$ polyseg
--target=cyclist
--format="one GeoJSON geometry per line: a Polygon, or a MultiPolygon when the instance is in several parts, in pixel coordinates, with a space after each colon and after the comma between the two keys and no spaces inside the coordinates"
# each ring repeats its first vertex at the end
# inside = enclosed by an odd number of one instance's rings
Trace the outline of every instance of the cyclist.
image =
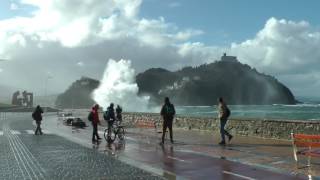
{"type": "Polygon", "coordinates": [[[108,136],[110,136],[110,133],[112,132],[110,132],[114,122],[116,120],[114,110],[114,105],[112,102],[109,107],[107,109],[104,115],[104,119],[108,122],[108,136]]]}
{"type": "Polygon", "coordinates": [[[117,104],[116,111],[116,118],[118,122],[119,120],[119,124],[123,123],[122,122],[122,109],[119,104],[118,106],[117,104]]]}

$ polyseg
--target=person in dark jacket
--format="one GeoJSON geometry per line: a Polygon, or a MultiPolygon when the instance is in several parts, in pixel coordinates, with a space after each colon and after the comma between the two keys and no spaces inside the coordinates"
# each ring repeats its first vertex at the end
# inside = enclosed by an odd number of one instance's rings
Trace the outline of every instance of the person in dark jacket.
{"type": "Polygon", "coordinates": [[[166,97],[160,113],[163,119],[163,124],[162,141],[159,143],[162,145],[164,144],[164,140],[167,127],[168,129],[169,127],[170,136],[170,140],[172,144],[173,142],[173,138],[172,125],[175,113],[176,113],[175,110],[174,106],[170,101],[168,97],[166,97]]]}
{"type": "Polygon", "coordinates": [[[225,135],[229,136],[228,137],[229,143],[233,137],[229,132],[225,130],[225,126],[227,122],[228,118],[229,114],[230,116],[230,111],[227,106],[222,97],[221,96],[218,100],[218,117],[220,121],[220,126],[221,142],[218,144],[223,145],[225,145],[226,144],[225,139],[225,135]]]}
{"type": "Polygon", "coordinates": [[[107,121],[108,125],[108,137],[110,134],[111,128],[115,120],[116,120],[115,115],[114,109],[114,105],[112,102],[109,107],[108,106],[106,113],[105,111],[106,116],[105,114],[105,120],[107,121]]]}
{"type": "Polygon", "coordinates": [[[121,125],[122,121],[122,109],[119,104],[118,106],[117,104],[116,111],[116,118],[120,123],[121,125]]]}
{"type": "Polygon", "coordinates": [[[92,108],[91,112],[93,116],[92,121],[93,130],[92,139],[93,142],[100,140],[101,140],[101,139],[98,134],[98,124],[100,124],[98,109],[99,111],[99,105],[97,104],[95,104],[92,108]]]}
{"type": "Polygon", "coordinates": [[[43,111],[41,107],[38,105],[32,114],[33,119],[37,122],[36,123],[37,126],[35,131],[35,135],[41,134],[39,135],[42,135],[43,134],[41,128],[42,115],[43,111]]]}

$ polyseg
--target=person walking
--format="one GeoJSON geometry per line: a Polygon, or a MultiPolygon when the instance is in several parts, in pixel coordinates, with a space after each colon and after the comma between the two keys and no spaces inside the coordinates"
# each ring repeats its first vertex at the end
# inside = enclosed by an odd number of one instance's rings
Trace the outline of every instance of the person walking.
{"type": "Polygon", "coordinates": [[[92,141],[95,142],[101,140],[101,139],[98,134],[98,124],[100,124],[99,116],[98,112],[99,108],[99,106],[100,105],[96,104],[92,107],[91,113],[90,111],[91,115],[91,118],[92,116],[91,120],[93,128],[92,141]]]}
{"type": "Polygon", "coordinates": [[[224,145],[226,144],[225,139],[225,135],[229,136],[228,137],[229,143],[233,137],[230,133],[225,130],[225,126],[227,122],[228,118],[230,115],[230,110],[227,106],[222,97],[221,96],[218,100],[218,117],[220,120],[220,126],[221,142],[220,141],[219,145],[224,145]]]}
{"type": "Polygon", "coordinates": [[[41,128],[42,115],[43,111],[41,107],[40,106],[39,104],[35,109],[33,113],[32,112],[32,117],[36,122],[37,128],[36,126],[35,135],[41,134],[39,135],[43,135],[41,128]]]}
{"type": "Polygon", "coordinates": [[[170,101],[168,97],[165,97],[164,104],[162,107],[161,111],[160,113],[163,119],[163,124],[162,141],[161,140],[160,145],[162,145],[164,144],[164,140],[166,132],[167,127],[168,128],[170,133],[170,140],[172,144],[173,142],[173,138],[172,125],[175,113],[176,113],[175,110],[174,106],[170,101]]]}

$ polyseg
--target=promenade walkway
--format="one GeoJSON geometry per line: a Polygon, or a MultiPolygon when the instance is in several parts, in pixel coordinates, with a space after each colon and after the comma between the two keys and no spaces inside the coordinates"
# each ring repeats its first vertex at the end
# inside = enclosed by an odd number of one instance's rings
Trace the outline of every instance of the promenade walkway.
{"type": "MultiPolygon", "coordinates": [[[[295,175],[302,175],[299,177],[311,177],[314,179],[320,179],[320,158],[312,158],[312,167],[301,167],[306,164],[307,159],[301,156],[299,160],[300,167],[296,168],[295,162],[293,158],[293,151],[291,141],[285,140],[266,139],[253,137],[235,136],[227,146],[222,146],[218,145],[220,138],[220,134],[212,132],[192,130],[175,129],[174,134],[175,143],[171,145],[169,141],[166,144],[166,146],[173,146],[176,151],[191,152],[199,154],[240,163],[269,170],[273,172],[295,175]]],[[[130,129],[129,132],[130,136],[134,136],[138,139],[143,139],[138,137],[149,137],[140,141],[144,141],[147,143],[151,143],[155,140],[160,141],[160,134],[155,133],[155,131],[150,129],[130,129]]]]}
{"type": "MultiPolygon", "coordinates": [[[[319,167],[316,163],[311,169],[306,168],[296,170],[292,155],[291,141],[284,141],[247,137],[239,137],[235,136],[231,143],[224,147],[218,145],[220,135],[216,133],[211,132],[175,129],[174,134],[175,143],[166,142],[164,146],[159,145],[161,134],[152,129],[142,128],[128,128],[125,142],[116,142],[110,145],[103,141],[99,144],[93,145],[98,151],[112,156],[124,162],[165,177],[169,179],[213,179],[243,179],[308,179],[310,174],[315,179],[319,174],[319,167]]],[[[71,132],[70,127],[59,128],[59,134],[79,143],[87,146],[91,146],[90,137],[92,131],[91,126],[85,129],[74,129],[72,138],[67,134],[71,132]]],[[[104,127],[99,127],[99,132],[102,137],[104,127]]],[[[101,125],[106,126],[104,121],[101,125]]]]}
{"type": "MultiPolygon", "coordinates": [[[[287,141],[272,140],[249,137],[239,137],[235,136],[231,143],[226,146],[218,146],[219,134],[211,132],[175,129],[174,134],[175,143],[165,142],[164,146],[159,145],[161,134],[152,129],[138,128],[128,128],[125,141],[117,141],[112,144],[107,144],[104,140],[99,143],[91,143],[92,126],[82,129],[78,129],[66,126],[55,115],[45,116],[43,125],[46,135],[42,136],[36,136],[32,135],[33,128],[29,114],[23,114],[19,113],[1,117],[0,124],[1,128],[0,133],[0,156],[1,162],[0,179],[78,179],[82,177],[86,179],[199,179],[245,179],[249,180],[260,179],[318,179],[320,174],[319,162],[315,159],[311,168],[295,169],[294,161],[292,157],[292,151],[291,142],[287,141]],[[24,148],[19,150],[19,146],[24,148]]],[[[99,129],[99,134],[103,137],[103,131],[106,125],[104,122],[99,129]]]]}

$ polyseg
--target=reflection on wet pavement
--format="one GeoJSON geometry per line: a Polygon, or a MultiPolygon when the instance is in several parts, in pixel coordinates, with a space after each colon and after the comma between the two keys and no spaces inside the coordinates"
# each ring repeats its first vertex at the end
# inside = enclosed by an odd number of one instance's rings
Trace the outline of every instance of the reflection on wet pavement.
{"type": "MultiPolygon", "coordinates": [[[[217,145],[219,135],[213,138],[211,134],[195,131],[175,130],[174,134],[175,144],[167,142],[162,146],[159,145],[161,134],[149,129],[136,129],[134,128],[126,130],[126,137],[124,141],[117,140],[113,143],[109,144],[103,139],[100,143],[91,143],[90,139],[92,128],[90,127],[83,129],[76,129],[60,125],[54,118],[46,125],[51,128],[56,128],[55,133],[65,137],[73,141],[101,152],[127,163],[171,179],[212,179],[213,176],[216,179],[243,179],[243,177],[255,179],[305,179],[307,176],[291,176],[288,174],[296,172],[293,168],[291,159],[291,150],[290,142],[286,142],[244,137],[235,137],[230,145],[223,147],[217,145]],[[248,166],[244,164],[253,165],[248,166]]],[[[100,136],[104,132],[105,126],[99,129],[100,136]]],[[[313,175],[317,175],[317,171],[312,171],[313,175]]],[[[306,173],[302,169],[299,173],[306,173]]]]}

